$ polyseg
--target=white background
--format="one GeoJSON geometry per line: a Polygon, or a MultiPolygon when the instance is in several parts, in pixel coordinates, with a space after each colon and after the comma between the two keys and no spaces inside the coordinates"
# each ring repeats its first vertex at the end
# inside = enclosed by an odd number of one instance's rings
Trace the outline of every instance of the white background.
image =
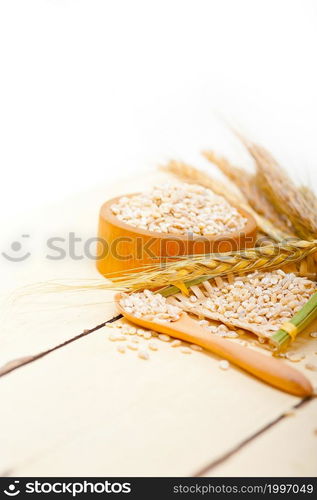
{"type": "MultiPolygon", "coordinates": [[[[219,113],[232,120],[253,138],[267,146],[300,181],[316,182],[317,149],[316,145],[317,87],[316,61],[317,33],[317,3],[313,0],[277,0],[271,1],[217,0],[0,0],[0,87],[0,163],[1,167],[0,210],[7,217],[38,207],[44,202],[58,201],[66,196],[138,171],[147,171],[168,158],[175,157],[203,165],[198,153],[203,148],[211,147],[239,162],[247,162],[247,157],[218,118],[219,113]]],[[[123,183],[123,192],[130,191],[123,183]]]]}

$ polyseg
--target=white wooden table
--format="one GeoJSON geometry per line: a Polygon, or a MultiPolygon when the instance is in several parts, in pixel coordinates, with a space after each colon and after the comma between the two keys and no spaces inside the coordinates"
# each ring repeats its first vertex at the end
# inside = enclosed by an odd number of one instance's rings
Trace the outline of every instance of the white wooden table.
{"type": "MultiPolygon", "coordinates": [[[[164,174],[153,174],[147,178],[128,179],[126,185],[104,186],[55,206],[48,207],[39,213],[26,215],[24,219],[7,224],[2,240],[4,250],[24,233],[31,235],[26,244],[32,255],[22,263],[12,263],[1,257],[2,326],[0,336],[0,363],[2,367],[0,383],[1,413],[0,444],[0,475],[32,476],[155,476],[194,475],[217,476],[298,476],[317,475],[317,399],[306,401],[271,388],[233,367],[225,372],[219,369],[217,359],[205,353],[194,352],[188,357],[161,341],[159,351],[153,353],[149,361],[141,361],[133,352],[120,355],[107,337],[110,330],[106,327],[79,335],[116,316],[112,292],[106,291],[23,294],[23,286],[54,278],[74,283],[80,278],[98,278],[93,260],[86,258],[79,260],[65,259],[58,261],[45,259],[45,241],[52,236],[65,237],[70,231],[85,239],[96,235],[99,205],[106,199],[115,195],[139,190],[162,178],[164,174]],[[48,350],[52,351],[28,363],[13,361],[48,350]]],[[[317,359],[317,340],[304,335],[298,344],[307,351],[307,359],[317,359]]],[[[304,361],[297,364],[317,386],[317,373],[304,370],[304,361]]]]}

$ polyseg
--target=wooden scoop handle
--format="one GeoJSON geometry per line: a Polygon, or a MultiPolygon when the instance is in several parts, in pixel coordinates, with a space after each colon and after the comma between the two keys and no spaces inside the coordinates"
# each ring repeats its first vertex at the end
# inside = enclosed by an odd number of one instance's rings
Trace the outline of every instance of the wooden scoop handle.
{"type": "Polygon", "coordinates": [[[280,360],[241,346],[237,344],[211,334],[199,325],[198,322],[189,317],[184,311],[179,320],[165,323],[160,323],[133,316],[125,311],[120,305],[120,300],[121,294],[116,294],[115,298],[119,312],[125,316],[128,320],[141,326],[185,341],[191,343],[199,345],[222,358],[226,359],[236,365],[269,384],[282,390],[297,396],[304,397],[312,396],[313,390],[312,385],[306,377],[297,370],[280,360]]]}
{"type": "Polygon", "coordinates": [[[181,319],[171,324],[170,334],[188,342],[195,343],[238,366],[255,376],[273,386],[297,396],[305,397],[312,395],[313,389],[311,384],[307,378],[300,372],[279,359],[260,353],[224,339],[214,336],[208,333],[187,315],[183,315],[181,319]],[[171,331],[174,330],[174,335],[171,331]]]}

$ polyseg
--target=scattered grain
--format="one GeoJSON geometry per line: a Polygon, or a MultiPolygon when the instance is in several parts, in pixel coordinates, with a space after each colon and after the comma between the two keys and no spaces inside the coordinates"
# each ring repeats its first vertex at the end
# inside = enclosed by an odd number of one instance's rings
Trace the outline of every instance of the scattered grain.
{"type": "Polygon", "coordinates": [[[117,346],[117,351],[120,353],[125,353],[126,349],[125,350],[125,346],[124,344],[120,344],[118,345],[117,346]]]}
{"type": "Polygon", "coordinates": [[[177,340],[173,340],[170,345],[171,345],[171,347],[175,348],[181,346],[182,344],[182,342],[180,340],[176,339],[177,340]]]}
{"type": "Polygon", "coordinates": [[[303,353],[293,352],[288,352],[284,354],[286,358],[287,359],[292,362],[299,362],[305,358],[305,356],[303,353]]]}
{"type": "Polygon", "coordinates": [[[138,356],[140,359],[147,360],[149,359],[149,355],[148,351],[144,349],[140,349],[138,352],[138,356]]]}
{"type": "Polygon", "coordinates": [[[161,334],[158,335],[159,340],[163,341],[164,342],[170,342],[171,338],[169,335],[161,334]]]}
{"type": "Polygon", "coordinates": [[[145,329],[139,328],[138,328],[136,332],[138,335],[143,337],[146,331],[145,329]]]}
{"type": "Polygon", "coordinates": [[[199,323],[199,325],[205,327],[203,326],[208,326],[209,324],[210,323],[206,320],[200,320],[199,323]]]}
{"type": "Polygon", "coordinates": [[[153,341],[150,341],[149,344],[149,349],[153,351],[157,351],[158,349],[157,343],[153,341]]]}
{"type": "Polygon", "coordinates": [[[317,364],[309,362],[310,363],[306,363],[305,366],[305,368],[312,371],[317,371],[317,364]]]}
{"type": "Polygon", "coordinates": [[[221,360],[219,363],[219,368],[223,370],[228,370],[230,366],[229,362],[226,360],[221,360]]]}
{"type": "Polygon", "coordinates": [[[226,336],[229,338],[238,338],[239,336],[239,334],[235,331],[229,331],[226,336]]]}
{"type": "Polygon", "coordinates": [[[186,347],[182,347],[181,349],[180,347],[180,351],[185,354],[191,354],[191,350],[190,349],[186,347]]]}
{"type": "Polygon", "coordinates": [[[196,344],[191,344],[190,347],[192,350],[197,351],[203,351],[203,348],[200,346],[196,344]]]}
{"type": "Polygon", "coordinates": [[[129,342],[127,345],[127,347],[131,350],[138,350],[138,346],[137,344],[133,342],[129,342]]]}
{"type": "Polygon", "coordinates": [[[126,340],[126,339],[125,335],[123,335],[119,333],[111,333],[108,338],[110,339],[108,340],[115,341],[119,341],[126,340]]]}
{"type": "Polygon", "coordinates": [[[135,327],[128,325],[126,325],[122,330],[125,334],[130,335],[135,335],[137,333],[137,329],[135,327]]]}

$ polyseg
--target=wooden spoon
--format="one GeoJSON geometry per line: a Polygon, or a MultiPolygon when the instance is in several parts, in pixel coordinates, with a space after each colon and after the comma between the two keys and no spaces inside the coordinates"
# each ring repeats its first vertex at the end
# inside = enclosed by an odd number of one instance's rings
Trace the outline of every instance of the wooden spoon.
{"type": "Polygon", "coordinates": [[[311,384],[307,378],[297,370],[278,359],[257,352],[211,334],[202,327],[186,313],[183,312],[178,320],[164,323],[153,321],[144,320],[126,312],[120,305],[121,294],[116,294],[115,298],[118,310],[127,320],[140,326],[149,329],[183,340],[187,342],[199,345],[222,358],[224,358],[250,373],[256,377],[277,388],[297,396],[304,397],[312,395],[313,389],[311,384]]]}

